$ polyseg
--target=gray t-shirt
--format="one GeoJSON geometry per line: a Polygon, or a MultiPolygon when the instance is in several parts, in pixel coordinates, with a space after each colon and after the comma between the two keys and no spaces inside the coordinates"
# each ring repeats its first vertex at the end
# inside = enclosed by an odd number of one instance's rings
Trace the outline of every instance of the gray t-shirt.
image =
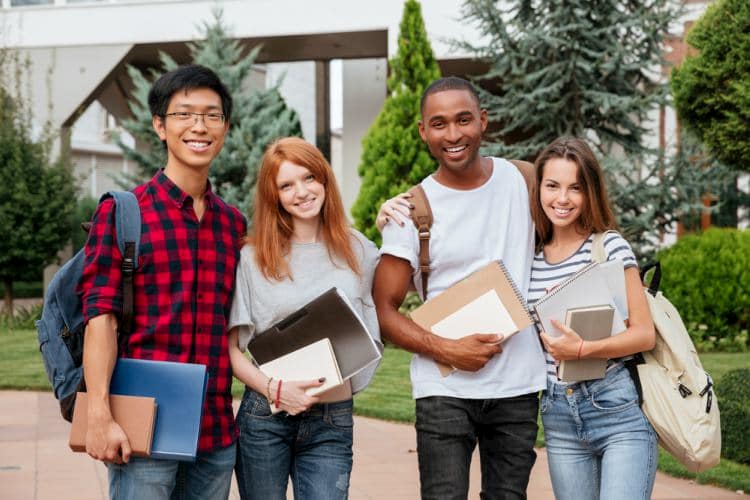
{"type": "MultiPolygon", "coordinates": [[[[239,326],[239,344],[243,352],[256,333],[262,332],[334,286],[344,293],[369,330],[381,352],[383,348],[375,309],[371,294],[372,281],[378,258],[378,248],[358,231],[351,229],[352,246],[360,266],[361,275],[357,275],[340,258],[332,261],[325,243],[293,244],[287,260],[292,278],[285,278],[280,281],[266,279],[256,264],[253,246],[247,245],[242,248],[236,276],[235,293],[229,319],[228,329],[239,326]]],[[[353,394],[360,391],[368,385],[377,367],[375,364],[351,378],[353,394]]]]}

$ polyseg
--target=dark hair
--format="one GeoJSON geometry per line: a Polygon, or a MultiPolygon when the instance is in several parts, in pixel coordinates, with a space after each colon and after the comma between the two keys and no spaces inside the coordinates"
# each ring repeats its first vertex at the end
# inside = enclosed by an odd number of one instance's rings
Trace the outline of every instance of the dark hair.
{"type": "Polygon", "coordinates": [[[535,161],[536,180],[532,188],[531,214],[536,230],[537,252],[551,240],[553,229],[552,224],[544,213],[540,198],[540,188],[543,177],[545,165],[549,160],[559,158],[570,161],[577,165],[577,178],[586,197],[586,206],[577,222],[580,228],[586,232],[598,233],[617,228],[616,222],[608,200],[603,171],[592,150],[583,140],[573,137],[562,137],[555,140],[545,148],[535,161]]]}
{"type": "Polygon", "coordinates": [[[468,81],[462,78],[451,76],[437,79],[426,87],[421,97],[420,104],[420,112],[423,111],[427,97],[433,94],[445,91],[454,90],[464,90],[469,92],[479,107],[481,108],[479,96],[475,87],[468,81]]]}
{"type": "Polygon", "coordinates": [[[201,88],[209,88],[218,94],[222,103],[222,112],[225,116],[226,122],[230,120],[232,109],[232,98],[227,88],[213,71],[205,66],[191,64],[181,66],[164,74],[153,83],[148,95],[148,104],[152,116],[158,116],[164,118],[170,101],[174,94],[178,92],[201,88]]]}

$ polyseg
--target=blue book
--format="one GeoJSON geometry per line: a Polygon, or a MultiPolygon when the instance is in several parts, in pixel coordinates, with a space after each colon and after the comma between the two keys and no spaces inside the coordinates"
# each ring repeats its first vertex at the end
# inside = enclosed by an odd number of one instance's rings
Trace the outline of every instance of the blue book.
{"type": "Polygon", "coordinates": [[[185,461],[194,461],[196,457],[208,377],[205,365],[198,364],[118,358],[111,380],[110,393],[123,395],[155,397],[157,406],[157,411],[150,458],[167,459],[185,461]]]}

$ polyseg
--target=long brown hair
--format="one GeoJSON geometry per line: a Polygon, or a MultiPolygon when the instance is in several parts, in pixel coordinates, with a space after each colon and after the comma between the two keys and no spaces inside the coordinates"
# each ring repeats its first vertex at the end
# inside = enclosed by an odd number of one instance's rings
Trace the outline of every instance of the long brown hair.
{"type": "Polygon", "coordinates": [[[254,246],[256,262],[264,276],[268,279],[280,280],[286,277],[292,278],[286,258],[291,248],[291,238],[293,234],[293,221],[291,216],[281,205],[276,181],[280,165],[285,161],[307,168],[317,181],[323,184],[325,189],[325,198],[320,212],[322,237],[326,245],[332,262],[337,257],[345,262],[358,275],[360,270],[352,245],[350,230],[345,215],[342,200],[330,165],[316,147],[300,138],[289,137],[280,139],[269,145],[264,154],[261,167],[258,175],[253,218],[253,233],[245,240],[254,246]]]}
{"type": "Polygon", "coordinates": [[[544,212],[540,198],[540,188],[544,173],[544,167],[549,160],[558,158],[570,161],[577,165],[577,179],[586,197],[586,205],[577,222],[578,226],[582,231],[596,233],[618,228],[612,211],[609,202],[602,169],[590,147],[583,140],[573,137],[561,137],[549,144],[536,159],[535,164],[536,178],[532,190],[531,214],[536,230],[536,251],[540,251],[544,245],[550,242],[553,234],[553,226],[544,212]]]}

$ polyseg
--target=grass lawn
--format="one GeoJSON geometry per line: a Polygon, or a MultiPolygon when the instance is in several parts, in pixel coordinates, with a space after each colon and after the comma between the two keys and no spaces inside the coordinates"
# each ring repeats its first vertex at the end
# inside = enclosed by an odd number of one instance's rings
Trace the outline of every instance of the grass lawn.
{"type": "MultiPolygon", "coordinates": [[[[399,349],[387,348],[381,365],[370,387],[355,397],[355,412],[360,415],[401,422],[414,422],[414,403],[411,397],[411,388],[409,380],[409,362],[411,355],[399,349]]],[[[14,330],[0,329],[0,389],[50,390],[37,344],[36,330],[14,330]]],[[[722,459],[720,465],[704,473],[692,474],[666,453],[660,450],[659,469],[674,476],[690,478],[700,483],[710,483],[734,490],[750,491],[750,466],[722,459]]],[[[714,353],[700,355],[704,366],[716,381],[731,369],[750,366],[750,353],[714,353]]],[[[244,387],[235,380],[232,390],[235,397],[241,397],[244,387]]],[[[538,444],[543,444],[543,434],[540,430],[538,444]]]]}

